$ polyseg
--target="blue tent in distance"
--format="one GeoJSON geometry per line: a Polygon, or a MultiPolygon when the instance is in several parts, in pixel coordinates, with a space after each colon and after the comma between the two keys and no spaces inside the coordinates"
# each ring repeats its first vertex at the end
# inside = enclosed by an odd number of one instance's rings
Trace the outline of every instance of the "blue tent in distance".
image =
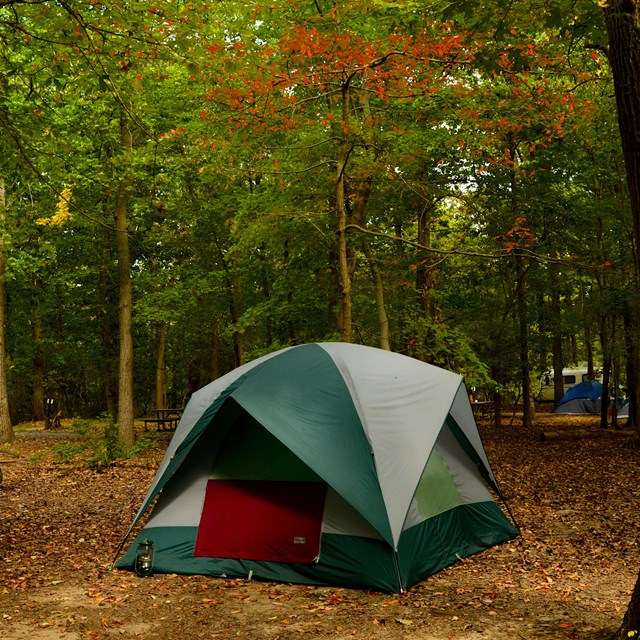
{"type": "Polygon", "coordinates": [[[558,414],[581,415],[597,415],[600,410],[600,400],[602,392],[602,385],[599,381],[585,380],[571,387],[562,398],[558,406],[554,412],[558,414]]]}

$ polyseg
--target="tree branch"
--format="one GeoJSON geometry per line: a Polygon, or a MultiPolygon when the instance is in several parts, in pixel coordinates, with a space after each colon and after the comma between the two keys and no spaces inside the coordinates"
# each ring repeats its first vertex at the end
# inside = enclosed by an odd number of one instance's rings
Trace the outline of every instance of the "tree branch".
{"type": "MultiPolygon", "coordinates": [[[[394,242],[398,242],[438,255],[445,257],[454,256],[463,256],[486,259],[497,260],[514,257],[514,251],[502,250],[492,253],[487,253],[470,251],[448,250],[436,249],[408,239],[381,232],[370,230],[355,224],[347,224],[346,229],[354,229],[363,233],[386,239],[394,242]]],[[[594,269],[598,267],[595,265],[587,265],[577,261],[540,255],[533,251],[525,248],[517,248],[521,256],[543,263],[552,264],[562,264],[573,268],[594,269]]]]}

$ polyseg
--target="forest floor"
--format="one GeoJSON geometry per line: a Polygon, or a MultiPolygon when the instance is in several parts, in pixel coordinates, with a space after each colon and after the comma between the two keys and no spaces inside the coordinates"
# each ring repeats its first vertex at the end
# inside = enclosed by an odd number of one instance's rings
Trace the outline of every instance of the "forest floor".
{"type": "Polygon", "coordinates": [[[168,440],[159,435],[157,445],[136,459],[121,461],[95,472],[79,458],[62,461],[54,453],[61,440],[20,437],[11,445],[0,449],[0,466],[5,476],[0,488],[0,638],[11,640],[105,640],[109,638],[169,640],[193,640],[234,637],[249,639],[290,640],[304,637],[371,640],[554,639],[609,639],[622,620],[640,565],[639,541],[640,525],[640,452],[628,437],[617,435],[541,441],[539,432],[597,428],[597,421],[538,414],[534,430],[526,432],[517,419],[508,420],[498,429],[481,421],[480,426],[493,469],[522,530],[522,537],[456,564],[400,595],[330,587],[316,587],[192,576],[158,575],[142,579],[129,572],[108,569],[120,541],[140,503],[168,440]]]}

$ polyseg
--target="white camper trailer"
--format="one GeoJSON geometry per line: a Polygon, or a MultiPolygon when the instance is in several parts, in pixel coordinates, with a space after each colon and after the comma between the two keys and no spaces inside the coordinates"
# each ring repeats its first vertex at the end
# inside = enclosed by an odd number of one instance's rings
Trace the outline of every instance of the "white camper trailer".
{"type": "MultiPolygon", "coordinates": [[[[563,382],[563,394],[567,392],[569,388],[585,380],[589,379],[587,365],[580,365],[572,368],[565,368],[562,370],[563,382]]],[[[547,402],[553,402],[554,398],[554,380],[553,371],[546,371],[540,377],[540,390],[536,398],[538,401],[547,402]]],[[[601,371],[596,367],[594,371],[597,380],[601,382],[602,378],[601,371]]]]}

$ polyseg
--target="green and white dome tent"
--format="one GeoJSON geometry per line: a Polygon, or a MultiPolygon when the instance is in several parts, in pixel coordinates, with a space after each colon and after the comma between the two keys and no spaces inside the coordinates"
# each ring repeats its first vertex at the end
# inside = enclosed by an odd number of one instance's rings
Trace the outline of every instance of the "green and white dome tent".
{"type": "Polygon", "coordinates": [[[154,572],[254,578],[306,584],[333,584],[400,592],[458,560],[518,536],[519,532],[498,506],[487,486],[500,494],[478,432],[462,377],[406,356],[366,346],[341,343],[314,343],[287,348],[242,365],[193,394],[125,540],[158,497],[144,526],[116,567],[134,569],[137,545],[144,539],[154,543],[154,572]]]}

